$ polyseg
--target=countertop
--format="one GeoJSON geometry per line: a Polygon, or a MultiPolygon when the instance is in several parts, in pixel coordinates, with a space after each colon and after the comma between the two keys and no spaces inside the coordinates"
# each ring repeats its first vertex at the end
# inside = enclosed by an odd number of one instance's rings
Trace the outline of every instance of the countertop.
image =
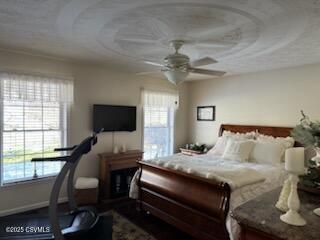
{"type": "Polygon", "coordinates": [[[296,240],[313,240],[320,239],[320,218],[312,212],[314,209],[320,207],[320,196],[314,195],[301,191],[298,192],[301,204],[300,207],[300,213],[307,222],[307,225],[302,227],[289,225],[281,221],[280,217],[283,213],[274,206],[277,201],[281,190],[280,188],[264,194],[240,206],[233,211],[232,215],[236,220],[242,224],[269,234],[276,236],[281,239],[296,240]]]}

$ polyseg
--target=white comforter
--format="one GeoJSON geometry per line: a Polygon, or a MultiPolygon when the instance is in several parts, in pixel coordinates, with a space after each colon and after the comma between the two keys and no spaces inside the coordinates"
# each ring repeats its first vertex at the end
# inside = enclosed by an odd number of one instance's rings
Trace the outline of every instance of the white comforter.
{"type": "MultiPolygon", "coordinates": [[[[230,212],[235,208],[243,203],[252,199],[263,193],[269,191],[282,185],[285,177],[285,172],[282,166],[277,167],[269,165],[260,164],[227,160],[220,157],[214,156],[209,154],[190,157],[180,154],[176,154],[171,156],[147,161],[158,165],[210,179],[227,182],[232,189],[230,203],[230,212]]],[[[232,219],[229,214],[226,224],[231,239],[236,239],[239,233],[239,227],[235,220],[232,219]]],[[[137,199],[138,195],[137,179],[138,173],[137,171],[132,181],[129,196],[133,198],[137,199]]]]}
{"type": "Polygon", "coordinates": [[[176,154],[171,156],[157,159],[148,160],[148,162],[154,163],[158,165],[173,169],[202,177],[208,179],[213,179],[225,182],[229,184],[232,189],[234,189],[250,184],[265,180],[265,176],[255,169],[254,169],[256,164],[248,163],[240,163],[237,161],[226,160],[219,157],[214,156],[206,154],[192,157],[181,154],[176,154]]]}

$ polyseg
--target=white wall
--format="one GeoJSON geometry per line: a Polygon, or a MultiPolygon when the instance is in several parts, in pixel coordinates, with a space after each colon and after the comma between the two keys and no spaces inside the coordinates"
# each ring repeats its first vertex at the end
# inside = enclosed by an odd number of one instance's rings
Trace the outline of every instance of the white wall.
{"type": "MultiPolygon", "coordinates": [[[[31,72],[38,72],[46,74],[61,76],[73,76],[75,80],[74,85],[75,102],[71,110],[71,132],[71,145],[79,142],[91,132],[91,111],[92,105],[97,103],[104,104],[133,105],[138,106],[137,111],[137,131],[130,133],[116,133],[115,143],[119,143],[126,142],[128,149],[141,149],[141,135],[142,137],[141,123],[140,91],[142,87],[147,87],[155,89],[176,89],[173,85],[164,80],[157,80],[117,71],[100,66],[96,66],[79,63],[75,65],[68,62],[26,55],[0,52],[0,70],[8,69],[14,71],[31,72]]],[[[48,200],[53,180],[29,184],[23,184],[13,187],[6,187],[0,188],[0,213],[10,212],[21,207],[34,207],[43,205],[48,200]]],[[[102,133],[99,139],[99,143],[95,146],[93,151],[84,158],[79,165],[77,173],[78,176],[98,176],[98,165],[97,153],[111,151],[112,137],[110,133],[102,133]]],[[[176,122],[175,135],[175,148],[185,144],[187,139],[188,111],[187,106],[188,84],[183,84],[178,87],[180,94],[180,107],[176,114],[176,122]]],[[[62,196],[66,196],[63,190],[62,196]]]]}
{"type": "Polygon", "coordinates": [[[301,117],[300,112],[301,109],[312,118],[320,120],[320,103],[319,99],[320,83],[320,64],[318,64],[258,73],[214,79],[204,81],[194,82],[189,86],[190,95],[189,104],[190,102],[189,139],[190,142],[198,142],[212,144],[216,141],[220,124],[224,123],[237,124],[267,125],[272,126],[295,126],[301,117]],[[212,122],[198,122],[196,119],[196,107],[203,105],[216,105],[216,121],[212,122]]]}
{"type": "MultiPolygon", "coordinates": [[[[176,114],[175,143],[176,149],[188,142],[199,142],[211,144],[215,142],[218,134],[220,123],[272,125],[277,126],[293,126],[300,120],[300,109],[304,110],[311,118],[320,119],[319,102],[320,78],[320,65],[310,65],[301,67],[215,79],[179,85],[180,99],[180,107],[176,114]],[[202,105],[216,105],[216,122],[196,122],[196,106],[202,105]]],[[[91,132],[91,107],[93,103],[110,104],[139,105],[141,87],[148,87],[158,89],[173,89],[174,86],[163,80],[143,78],[130,74],[102,67],[84,64],[72,64],[67,62],[27,55],[0,52],[0,70],[7,69],[28,72],[41,72],[45,74],[71,76],[75,77],[75,102],[71,112],[71,144],[75,144],[91,132]]],[[[53,180],[31,184],[24,184],[13,187],[0,188],[0,213],[26,207],[34,207],[43,205],[48,199],[53,180]]],[[[93,151],[80,162],[77,174],[83,176],[98,176],[98,164],[97,153],[111,150],[111,133],[103,133],[93,151]]],[[[137,131],[133,133],[116,133],[116,142],[120,143],[125,141],[129,148],[141,148],[141,107],[138,107],[137,131]]]]}

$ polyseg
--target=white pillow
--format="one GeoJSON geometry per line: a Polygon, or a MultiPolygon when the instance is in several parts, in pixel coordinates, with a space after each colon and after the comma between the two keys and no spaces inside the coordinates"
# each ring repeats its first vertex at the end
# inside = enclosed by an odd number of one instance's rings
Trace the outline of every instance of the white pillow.
{"type": "Polygon", "coordinates": [[[214,147],[213,148],[209,150],[207,154],[213,155],[220,156],[224,153],[227,143],[229,139],[238,140],[244,140],[253,139],[256,133],[255,132],[241,133],[234,133],[230,131],[224,131],[222,136],[218,138],[216,143],[214,147]]]}
{"type": "Polygon", "coordinates": [[[222,158],[226,159],[239,161],[242,162],[248,161],[249,157],[253,147],[254,143],[252,140],[242,141],[238,141],[231,139],[229,140],[228,141],[225,150],[222,156],[222,158]]]}
{"type": "Polygon", "coordinates": [[[284,155],[285,149],[282,145],[278,143],[268,142],[258,141],[254,141],[254,146],[251,152],[250,157],[250,162],[254,162],[262,164],[267,164],[275,166],[279,166],[281,163],[282,156],[284,155]]]}
{"type": "Polygon", "coordinates": [[[213,148],[209,150],[207,154],[214,155],[216,155],[221,156],[223,153],[225,149],[228,139],[228,138],[223,136],[218,138],[216,143],[214,147],[213,148]]]}
{"type": "MultiPolygon", "coordinates": [[[[290,137],[275,137],[267,135],[259,134],[257,137],[257,141],[261,141],[265,142],[281,144],[283,146],[284,150],[288,149],[293,147],[295,142],[294,138],[290,137]]],[[[281,157],[281,160],[284,161],[284,151],[281,157]]]]}
{"type": "Polygon", "coordinates": [[[295,142],[294,138],[290,137],[275,137],[267,135],[260,134],[257,136],[257,140],[260,141],[275,143],[282,144],[285,149],[293,147],[295,142]]]}

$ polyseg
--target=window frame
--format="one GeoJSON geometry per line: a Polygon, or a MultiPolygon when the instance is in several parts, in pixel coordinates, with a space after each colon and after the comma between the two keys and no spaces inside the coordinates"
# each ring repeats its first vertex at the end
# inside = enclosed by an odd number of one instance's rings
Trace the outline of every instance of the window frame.
{"type": "MultiPolygon", "coordinates": [[[[55,178],[59,173],[59,172],[43,175],[38,176],[37,178],[29,177],[15,179],[11,181],[4,181],[3,151],[3,144],[4,122],[4,100],[0,98],[0,116],[1,114],[0,121],[0,188],[24,184],[28,184],[36,182],[40,182],[50,180],[55,178]]],[[[70,138],[70,130],[69,126],[70,126],[69,122],[70,118],[70,108],[69,104],[65,103],[59,102],[59,122],[60,127],[58,131],[62,132],[60,139],[62,146],[68,146],[70,138]]],[[[62,161],[59,168],[61,169],[64,164],[62,161]]],[[[43,132],[43,129],[36,131],[43,132]]],[[[24,130],[23,132],[27,132],[30,130],[24,130]]],[[[43,112],[43,104],[41,108],[43,112]]],[[[5,131],[8,132],[15,132],[13,131],[5,131]]],[[[34,131],[33,129],[29,131],[34,131]]]]}
{"type": "MultiPolygon", "coordinates": [[[[176,113],[176,109],[168,107],[167,106],[167,110],[168,122],[170,122],[170,115],[172,118],[172,126],[170,134],[170,144],[172,155],[175,151],[175,130],[176,126],[175,125],[176,113]],[[170,112],[171,110],[171,114],[170,112]]],[[[142,126],[142,132],[141,143],[143,151],[144,151],[144,147],[145,131],[145,113],[146,107],[144,106],[142,106],[142,122],[141,120],[142,126]]],[[[142,158],[145,159],[145,157],[142,158]]]]}
{"type": "Polygon", "coordinates": [[[3,141],[3,132],[4,124],[3,105],[3,101],[4,100],[0,99],[0,187],[4,186],[3,185],[3,165],[2,163],[3,159],[3,141]]]}

